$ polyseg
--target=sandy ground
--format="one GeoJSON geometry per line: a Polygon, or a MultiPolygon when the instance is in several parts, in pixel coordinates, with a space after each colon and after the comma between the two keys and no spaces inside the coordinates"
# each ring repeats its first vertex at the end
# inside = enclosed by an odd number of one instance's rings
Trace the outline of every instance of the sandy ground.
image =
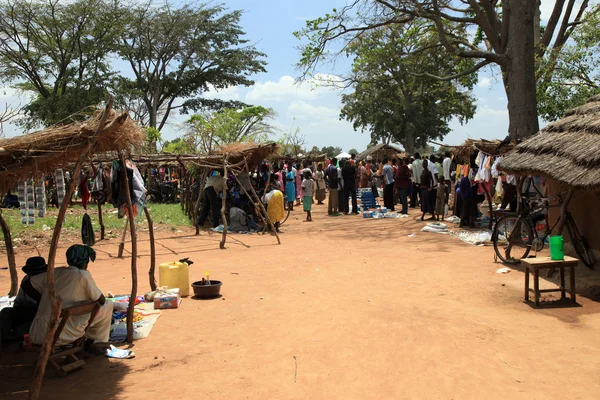
{"type": "MultiPolygon", "coordinates": [[[[184,299],[179,310],[165,310],[147,339],[135,342],[136,359],[116,360],[100,357],[90,358],[85,369],[60,379],[49,369],[42,391],[42,399],[148,399],[152,398],[253,399],[490,399],[597,399],[600,391],[600,304],[578,296],[579,307],[535,309],[523,303],[523,273],[517,269],[506,275],[497,274],[491,247],[473,247],[449,236],[418,232],[423,224],[410,219],[366,220],[356,216],[328,217],[324,206],[315,206],[314,222],[305,224],[303,212],[297,210],[283,228],[282,245],[278,247],[274,237],[257,235],[229,235],[227,250],[218,250],[219,234],[204,232],[197,238],[191,230],[172,233],[163,232],[157,245],[158,263],[188,257],[195,261],[189,279],[198,281],[206,270],[224,283],[221,298],[207,301],[184,299]]],[[[103,291],[126,292],[130,289],[130,259],[118,260],[116,256],[118,239],[96,244],[100,258],[89,269],[103,291]]],[[[36,356],[31,353],[5,354],[0,361],[0,398],[24,399],[36,356]]],[[[142,233],[138,268],[142,292],[148,289],[149,246],[146,234],[142,233]]],[[[8,290],[8,271],[0,271],[0,293],[8,290]]],[[[36,251],[22,248],[17,251],[20,264],[36,251]]],[[[63,264],[67,242],[57,261],[63,264]]],[[[542,287],[554,287],[554,283],[544,281],[542,287]]]]}

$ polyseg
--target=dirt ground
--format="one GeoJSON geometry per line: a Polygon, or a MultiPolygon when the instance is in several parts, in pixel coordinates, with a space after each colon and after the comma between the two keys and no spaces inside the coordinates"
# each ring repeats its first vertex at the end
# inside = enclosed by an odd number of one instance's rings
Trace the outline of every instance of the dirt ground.
{"type": "MultiPolygon", "coordinates": [[[[327,217],[325,206],[314,206],[314,223],[302,222],[304,215],[299,209],[283,227],[280,247],[273,236],[249,235],[229,235],[226,250],[218,250],[219,234],[204,232],[194,237],[193,230],[159,233],[157,263],[189,257],[193,260],[190,281],[199,280],[208,269],[212,279],[223,280],[222,298],[206,301],[184,299],[179,309],[164,311],[147,339],[134,342],[135,360],[117,360],[100,357],[90,358],[85,369],[60,379],[49,369],[42,390],[42,399],[148,399],[152,398],[253,399],[491,399],[597,399],[600,388],[600,304],[579,296],[579,307],[535,309],[523,303],[523,273],[518,269],[503,275],[495,273],[501,265],[493,263],[493,248],[471,246],[449,236],[419,232],[423,224],[413,218],[376,220],[353,216],[327,217]]],[[[89,269],[103,292],[126,293],[130,288],[130,258],[116,259],[118,238],[96,244],[99,259],[89,269]]],[[[0,360],[0,398],[24,399],[37,355],[31,353],[5,354],[0,360]]],[[[141,233],[138,266],[141,294],[148,289],[149,244],[146,233],[141,233]]],[[[8,270],[0,270],[0,293],[8,292],[8,270]]],[[[20,247],[17,254],[19,265],[36,250],[20,247]]],[[[59,251],[58,265],[63,264],[67,243],[59,251]]],[[[541,288],[555,286],[552,282],[544,281],[541,288]]]]}

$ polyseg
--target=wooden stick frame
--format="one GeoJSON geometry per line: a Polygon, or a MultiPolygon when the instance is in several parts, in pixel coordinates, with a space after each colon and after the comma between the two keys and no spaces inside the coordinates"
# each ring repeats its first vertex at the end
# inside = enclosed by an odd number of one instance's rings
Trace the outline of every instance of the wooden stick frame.
{"type": "MultiPolygon", "coordinates": [[[[51,307],[51,313],[48,325],[42,346],[40,356],[36,365],[30,388],[29,395],[29,400],[37,400],[39,396],[44,375],[49,357],[52,351],[51,347],[54,339],[54,335],[58,326],[60,313],[62,304],[62,300],[56,295],[54,276],[54,267],[59,238],[66,213],[71,198],[74,191],[76,179],[73,179],[70,183],[60,208],[50,245],[49,253],[47,262],[48,266],[47,273],[47,288],[49,300],[51,307]]],[[[94,134],[89,140],[87,151],[81,153],[79,156],[75,166],[74,177],[78,177],[83,162],[93,151],[98,140],[100,134],[104,129],[108,115],[110,112],[114,99],[110,96],[104,111],[102,115],[97,129],[94,134]]]]}

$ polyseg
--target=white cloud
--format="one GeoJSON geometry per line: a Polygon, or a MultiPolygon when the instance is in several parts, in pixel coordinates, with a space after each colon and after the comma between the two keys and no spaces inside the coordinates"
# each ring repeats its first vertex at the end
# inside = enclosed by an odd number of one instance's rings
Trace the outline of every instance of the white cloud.
{"type": "Polygon", "coordinates": [[[287,75],[283,76],[277,81],[258,82],[250,89],[245,98],[247,102],[260,104],[262,102],[282,102],[298,100],[315,100],[319,98],[321,94],[330,93],[335,89],[329,87],[340,79],[334,75],[320,74],[304,82],[297,84],[292,76],[287,75]]]}
{"type": "Polygon", "coordinates": [[[315,119],[320,121],[325,120],[339,120],[339,110],[333,107],[323,106],[317,106],[301,100],[290,102],[287,111],[287,118],[294,118],[298,120],[315,119]]]}
{"type": "Polygon", "coordinates": [[[241,98],[240,90],[243,88],[239,86],[225,88],[216,90],[212,85],[209,85],[209,91],[203,94],[203,97],[209,99],[234,100],[240,100],[241,98]]]}
{"type": "Polygon", "coordinates": [[[481,79],[480,80],[479,78],[478,87],[483,88],[488,88],[490,87],[492,82],[491,78],[487,77],[481,79]]]}

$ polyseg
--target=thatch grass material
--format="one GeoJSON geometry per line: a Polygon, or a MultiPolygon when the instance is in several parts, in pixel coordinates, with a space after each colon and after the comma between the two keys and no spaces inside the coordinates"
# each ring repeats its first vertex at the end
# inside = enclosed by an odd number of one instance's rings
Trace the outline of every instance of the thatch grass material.
{"type": "Polygon", "coordinates": [[[357,155],[356,160],[365,160],[369,156],[375,156],[375,158],[381,158],[385,155],[389,157],[405,157],[406,153],[399,147],[393,145],[380,143],[380,144],[375,145],[368,148],[364,151],[357,155]]]}
{"type": "Polygon", "coordinates": [[[550,124],[540,132],[517,146],[515,151],[505,157],[499,164],[499,168],[508,173],[520,175],[540,175],[552,178],[572,186],[582,188],[600,188],[600,96],[594,96],[584,105],[568,112],[564,118],[550,124]]]}
{"type": "MultiPolygon", "coordinates": [[[[52,172],[58,168],[66,167],[77,159],[80,154],[88,148],[90,138],[98,127],[103,110],[98,110],[88,121],[48,128],[40,131],[7,139],[0,140],[0,188],[6,190],[18,182],[52,172]]],[[[139,144],[145,139],[145,134],[134,121],[129,118],[127,112],[119,113],[112,110],[108,116],[104,129],[100,134],[94,153],[123,150],[131,151],[132,146],[139,144]]]]}
{"type": "Polygon", "coordinates": [[[262,161],[270,158],[279,156],[281,152],[281,146],[276,143],[263,144],[251,142],[238,142],[236,143],[226,144],[217,150],[212,154],[207,155],[203,157],[208,163],[215,163],[222,162],[224,154],[227,154],[229,163],[233,164],[241,162],[246,157],[250,166],[255,166],[261,163],[262,161]]]}
{"type": "Polygon", "coordinates": [[[487,140],[483,139],[479,140],[469,139],[459,146],[453,147],[451,152],[454,154],[455,161],[459,163],[469,163],[471,154],[476,153],[480,151],[487,155],[496,156],[501,156],[514,149],[514,144],[505,142],[498,140],[487,140]]]}

